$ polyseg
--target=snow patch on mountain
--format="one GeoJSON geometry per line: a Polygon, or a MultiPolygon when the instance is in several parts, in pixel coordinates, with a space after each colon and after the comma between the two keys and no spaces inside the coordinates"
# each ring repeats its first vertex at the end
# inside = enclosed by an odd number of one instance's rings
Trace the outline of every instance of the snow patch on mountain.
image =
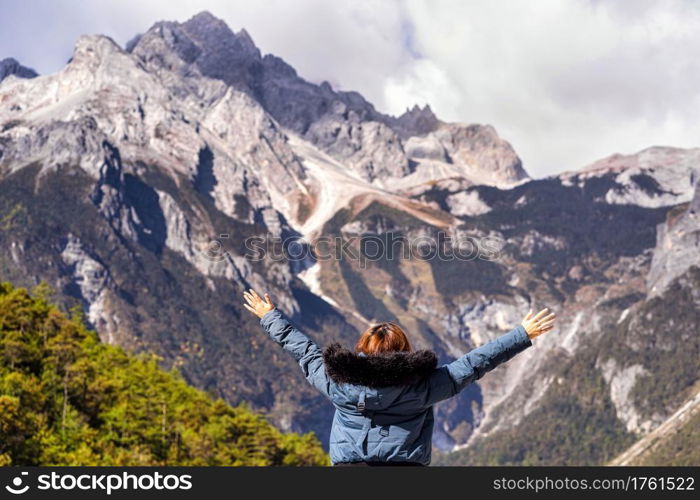
{"type": "Polygon", "coordinates": [[[459,216],[472,216],[481,215],[487,213],[491,210],[491,207],[480,198],[478,191],[475,190],[471,191],[462,191],[448,197],[447,196],[446,202],[452,214],[459,216]]]}

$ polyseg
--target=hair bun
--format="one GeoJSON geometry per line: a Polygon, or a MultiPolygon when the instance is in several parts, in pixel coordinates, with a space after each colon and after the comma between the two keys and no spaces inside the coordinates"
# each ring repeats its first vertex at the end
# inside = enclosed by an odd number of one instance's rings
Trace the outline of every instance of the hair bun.
{"type": "Polygon", "coordinates": [[[370,335],[378,335],[383,337],[386,333],[386,325],[382,323],[372,326],[372,327],[370,335]]]}

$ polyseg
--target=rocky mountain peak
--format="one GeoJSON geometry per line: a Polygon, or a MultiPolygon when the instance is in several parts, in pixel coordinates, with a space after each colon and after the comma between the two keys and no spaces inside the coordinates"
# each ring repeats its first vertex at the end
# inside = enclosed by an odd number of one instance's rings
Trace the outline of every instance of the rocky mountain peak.
{"type": "Polygon", "coordinates": [[[217,26],[226,25],[224,21],[219,18],[215,16],[208,10],[203,10],[196,14],[191,17],[186,23],[192,26],[199,26],[203,28],[206,28],[210,26],[217,26]]]}
{"type": "Polygon", "coordinates": [[[694,184],[700,173],[700,148],[683,148],[663,146],[653,146],[631,154],[616,153],[596,161],[581,169],[562,173],[558,176],[564,184],[580,183],[589,178],[607,179],[607,188],[602,196],[608,203],[641,205],[650,207],[669,206],[690,201],[694,184]]]}
{"type": "Polygon", "coordinates": [[[20,78],[33,78],[38,76],[37,72],[31,68],[26,67],[22,65],[15,59],[10,57],[0,60],[0,82],[10,75],[14,75],[20,78]]]}
{"type": "Polygon", "coordinates": [[[125,51],[111,38],[104,35],[81,35],[75,43],[72,55],[69,61],[72,65],[86,63],[92,70],[98,66],[108,57],[113,54],[123,53],[125,51]]]}
{"type": "Polygon", "coordinates": [[[203,55],[209,58],[209,63],[215,63],[227,59],[239,61],[252,59],[257,60],[261,59],[261,53],[246,30],[242,29],[238,34],[234,33],[222,19],[216,17],[207,11],[202,11],[181,24],[182,28],[203,51],[203,55]]]}
{"type": "Polygon", "coordinates": [[[259,56],[260,53],[252,38],[246,29],[242,28],[236,35],[238,39],[242,46],[246,47],[250,51],[257,51],[259,56]]]}
{"type": "Polygon", "coordinates": [[[145,63],[155,68],[176,69],[180,75],[198,74],[220,81],[251,96],[273,118],[284,128],[298,134],[362,177],[366,181],[380,187],[394,186],[397,179],[404,179],[401,188],[447,177],[464,177],[471,182],[498,185],[511,185],[527,177],[520,160],[507,142],[499,138],[492,126],[445,124],[439,120],[429,105],[415,106],[397,118],[380,112],[357,91],[335,91],[328,82],[317,84],[305,80],[281,58],[268,54],[263,57],[247,31],[243,28],[235,34],[224,21],[204,10],[183,23],[169,22],[156,23],[144,36],[128,44],[131,51],[145,63]]]}
{"type": "Polygon", "coordinates": [[[418,118],[426,118],[437,119],[430,106],[431,105],[426,104],[423,108],[416,104],[411,108],[407,107],[405,112],[397,117],[398,120],[414,120],[418,118]]]}
{"type": "Polygon", "coordinates": [[[441,122],[433,112],[429,105],[425,104],[422,108],[415,104],[411,109],[407,108],[405,112],[394,120],[394,127],[399,133],[400,137],[408,137],[425,135],[437,129],[441,122]]]}
{"type": "Polygon", "coordinates": [[[577,172],[584,173],[597,173],[613,171],[619,171],[631,168],[639,168],[643,169],[663,167],[679,163],[694,163],[699,149],[690,149],[666,146],[651,146],[634,153],[628,154],[615,153],[594,162],[582,168],[577,172]]]}

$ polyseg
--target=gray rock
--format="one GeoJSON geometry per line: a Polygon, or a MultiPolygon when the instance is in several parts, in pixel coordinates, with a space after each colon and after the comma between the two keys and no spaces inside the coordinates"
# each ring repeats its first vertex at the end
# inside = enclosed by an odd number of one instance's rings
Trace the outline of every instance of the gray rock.
{"type": "Polygon", "coordinates": [[[666,222],[658,225],[657,230],[657,242],[647,280],[647,289],[648,297],[653,297],[662,294],[673,280],[684,273],[691,266],[700,266],[700,183],[696,180],[694,195],[685,210],[670,213],[666,222]]]}
{"type": "Polygon", "coordinates": [[[10,75],[14,75],[20,78],[34,78],[38,76],[37,72],[31,68],[26,67],[22,65],[15,59],[10,57],[0,60],[0,82],[10,75]]]}
{"type": "Polygon", "coordinates": [[[422,108],[415,104],[414,107],[406,110],[403,114],[395,118],[389,118],[389,125],[404,139],[416,136],[423,136],[435,131],[442,122],[436,116],[429,105],[426,105],[422,108]]]}

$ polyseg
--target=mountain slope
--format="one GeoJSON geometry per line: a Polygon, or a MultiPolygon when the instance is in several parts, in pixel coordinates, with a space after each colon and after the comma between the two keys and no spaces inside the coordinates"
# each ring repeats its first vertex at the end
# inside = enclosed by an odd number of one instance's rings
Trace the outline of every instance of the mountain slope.
{"type": "Polygon", "coordinates": [[[698,391],[664,422],[609,463],[613,466],[696,466],[700,461],[700,410],[700,391],[698,391]]]}
{"type": "MultiPolygon", "coordinates": [[[[527,387],[539,383],[538,403],[533,405],[531,399],[533,391],[520,387],[522,393],[495,407],[464,449],[440,459],[442,463],[528,464],[532,465],[606,463],[637,439],[659,428],[693,392],[700,375],[700,340],[696,334],[700,326],[700,259],[695,252],[693,265],[687,265],[664,289],[652,294],[644,293],[647,277],[654,274],[654,265],[669,248],[665,235],[690,230],[682,224],[685,219],[695,220],[694,209],[698,195],[697,190],[693,200],[668,213],[666,222],[659,225],[659,239],[652,258],[646,251],[641,269],[608,275],[613,278],[601,298],[591,290],[576,295],[580,312],[561,343],[555,335],[547,335],[557,356],[544,357],[545,363],[523,383],[527,387]],[[592,297],[596,300],[591,307],[586,307],[592,297]]],[[[691,237],[679,243],[695,246],[697,239],[691,237]]],[[[628,234],[624,249],[632,251],[628,234]]],[[[691,235],[700,231],[696,221],[691,235]]]]}

